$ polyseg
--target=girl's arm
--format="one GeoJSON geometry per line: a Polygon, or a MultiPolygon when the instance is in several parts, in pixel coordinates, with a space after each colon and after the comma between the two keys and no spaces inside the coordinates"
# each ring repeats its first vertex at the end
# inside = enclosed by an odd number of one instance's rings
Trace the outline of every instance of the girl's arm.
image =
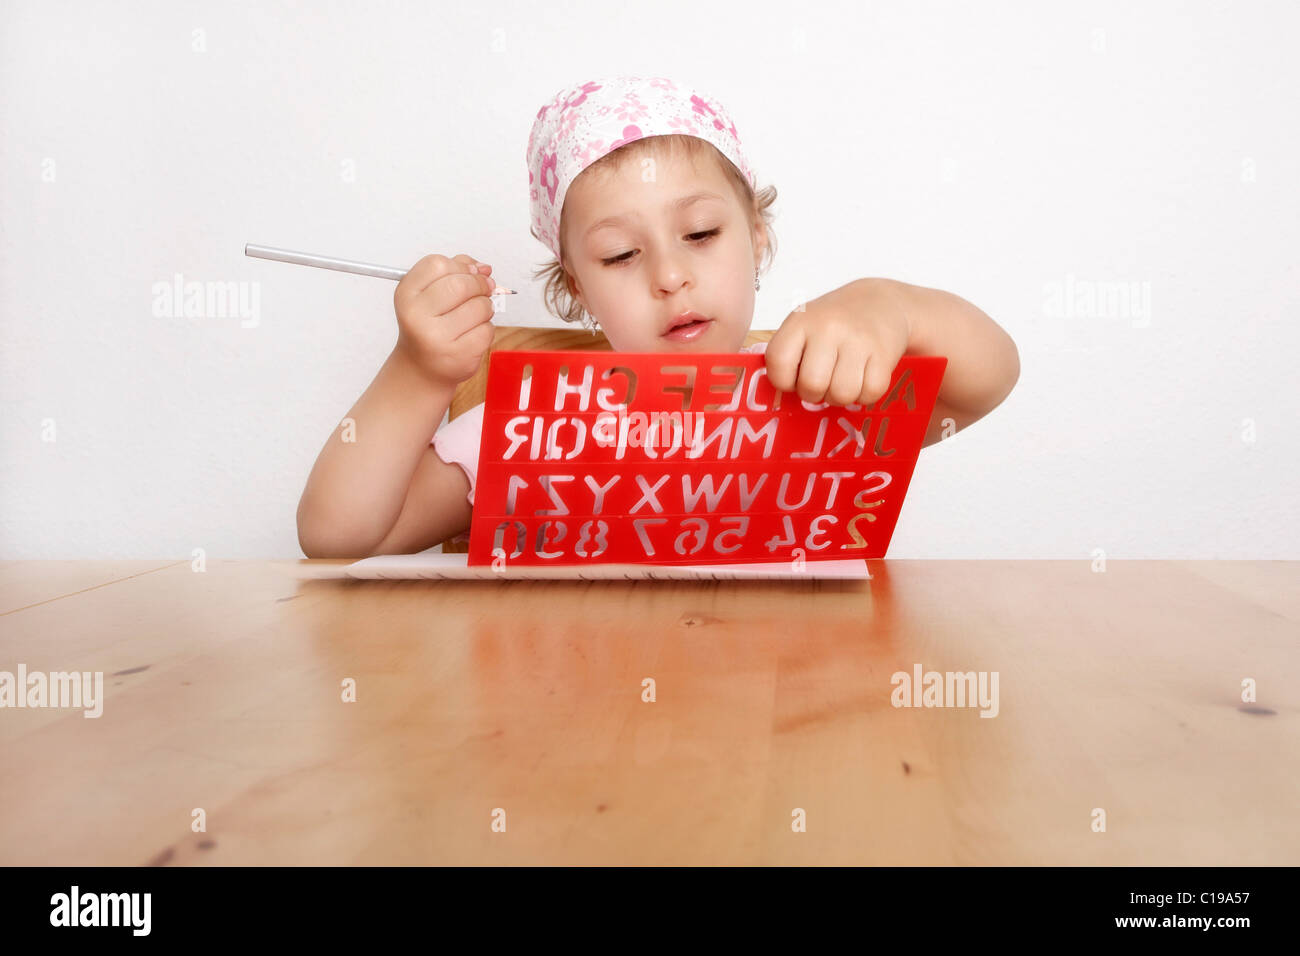
{"type": "Polygon", "coordinates": [[[309,477],[297,511],[298,541],[308,558],[349,557],[423,550],[469,527],[468,480],[458,466],[441,461],[429,444],[460,383],[473,376],[494,339],[491,267],[463,254],[450,258],[436,254],[422,257],[399,282],[393,296],[399,331],[397,344],[373,381],[323,447],[309,477]]]}
{"type": "Polygon", "coordinates": [[[298,541],[307,558],[358,557],[385,552],[379,545],[419,551],[420,538],[427,548],[466,527],[468,482],[459,468],[439,461],[429,443],[450,403],[456,384],[431,382],[401,349],[394,350],[369,386],[324,445],[308,479],[297,510],[298,541]]]}
{"type": "Polygon", "coordinates": [[[1018,380],[1020,369],[1018,350],[1010,335],[985,313],[971,303],[949,292],[882,278],[862,279],[897,301],[906,313],[910,330],[905,355],[944,355],[948,361],[923,447],[933,444],[982,418],[1004,401],[1018,380]]]}
{"type": "Polygon", "coordinates": [[[894,369],[905,355],[937,355],[949,359],[922,447],[930,445],[983,417],[1007,397],[1019,377],[1019,357],[1015,344],[1007,333],[974,305],[950,293],[883,278],[860,278],[800,306],[786,317],[769,342],[765,354],[769,382],[780,391],[797,392],[804,401],[836,404],[874,404],[886,393],[894,369]]]}

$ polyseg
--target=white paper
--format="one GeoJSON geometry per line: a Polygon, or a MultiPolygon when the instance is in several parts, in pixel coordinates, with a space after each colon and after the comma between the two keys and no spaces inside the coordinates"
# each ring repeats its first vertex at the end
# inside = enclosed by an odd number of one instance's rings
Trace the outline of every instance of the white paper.
{"type": "Polygon", "coordinates": [[[490,566],[467,566],[468,554],[445,554],[431,550],[414,554],[369,557],[347,566],[347,574],[352,577],[366,579],[407,579],[509,580],[532,579],[636,580],[765,579],[871,579],[867,564],[863,559],[841,559],[825,561],[806,561],[797,569],[791,561],[763,563],[682,566],[614,564],[536,566],[506,566],[497,571],[490,566]]]}

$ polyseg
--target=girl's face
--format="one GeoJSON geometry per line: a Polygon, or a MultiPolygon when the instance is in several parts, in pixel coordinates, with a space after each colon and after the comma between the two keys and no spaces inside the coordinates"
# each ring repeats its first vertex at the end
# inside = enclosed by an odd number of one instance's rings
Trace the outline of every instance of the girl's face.
{"type": "Polygon", "coordinates": [[[648,352],[738,352],[754,317],[754,274],[768,239],[761,219],[756,215],[753,229],[730,181],[716,164],[702,157],[695,166],[686,155],[631,158],[616,169],[587,170],[576,178],[567,193],[562,213],[567,267],[575,297],[599,324],[614,350],[648,352]],[[690,311],[707,319],[699,334],[687,340],[665,337],[682,313],[690,311]]]}

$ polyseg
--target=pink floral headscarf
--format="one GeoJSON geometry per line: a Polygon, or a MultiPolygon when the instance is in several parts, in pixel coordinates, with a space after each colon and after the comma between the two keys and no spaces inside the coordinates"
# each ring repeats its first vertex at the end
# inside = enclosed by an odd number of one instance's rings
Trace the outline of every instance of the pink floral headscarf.
{"type": "Polygon", "coordinates": [[[621,76],[593,80],[563,90],[539,110],[530,135],[527,149],[532,223],[544,243],[559,257],[559,224],[565,196],[571,183],[589,165],[629,142],[651,136],[678,134],[694,136],[712,144],[741,171],[754,189],[756,180],[744,154],[736,129],[722,104],[702,93],[682,86],[669,79],[621,76]]]}

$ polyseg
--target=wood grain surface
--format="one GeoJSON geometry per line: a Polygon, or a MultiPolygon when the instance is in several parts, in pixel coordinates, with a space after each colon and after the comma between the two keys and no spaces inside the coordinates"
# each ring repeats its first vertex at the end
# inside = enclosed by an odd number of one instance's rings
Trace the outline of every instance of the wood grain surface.
{"type": "Polygon", "coordinates": [[[1300,864],[1300,732],[1294,690],[1300,677],[1300,576],[1296,562],[1111,562],[1098,574],[1087,561],[872,561],[872,582],[527,582],[359,581],[339,577],[346,562],[183,562],[0,562],[0,670],[103,672],[105,699],[99,719],[70,708],[0,708],[0,863],[88,865],[301,864],[1300,864]],[[989,719],[973,707],[895,708],[891,674],[924,670],[999,672],[998,716],[989,719]],[[1242,679],[1256,680],[1258,701],[1242,703],[1242,679]],[[1106,831],[1093,832],[1093,809],[1106,810],[1106,831]],[[206,833],[190,829],[194,809],[204,810],[206,833]],[[356,702],[341,700],[346,679],[356,680],[356,702]],[[654,680],[656,701],[643,701],[644,680],[654,680]],[[791,830],[798,810],[806,814],[806,833],[791,830]]]}

